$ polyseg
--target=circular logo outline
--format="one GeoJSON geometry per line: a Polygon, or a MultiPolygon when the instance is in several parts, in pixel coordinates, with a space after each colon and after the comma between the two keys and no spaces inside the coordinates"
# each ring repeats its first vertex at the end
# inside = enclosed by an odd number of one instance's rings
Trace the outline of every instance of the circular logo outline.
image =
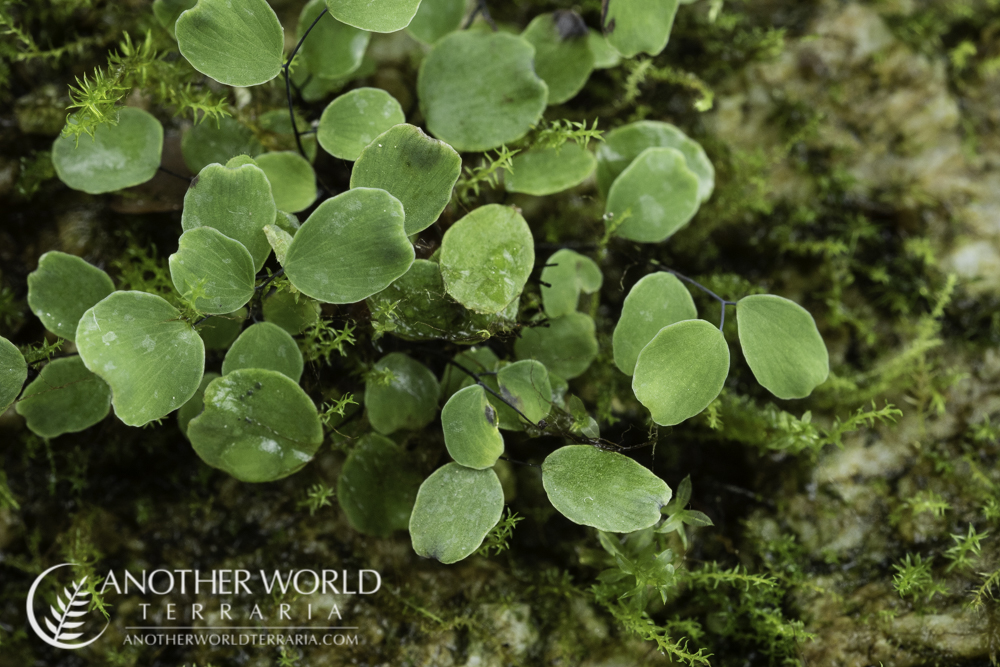
{"type": "Polygon", "coordinates": [[[60,642],[56,639],[49,637],[42,629],[39,624],[35,615],[33,606],[34,598],[37,589],[42,580],[50,573],[57,569],[71,565],[68,563],[64,563],[52,567],[46,570],[35,579],[28,592],[26,604],[26,609],[29,623],[36,635],[46,643],[54,647],[67,650],[75,650],[88,646],[100,638],[110,625],[109,620],[104,629],[95,637],[85,642],[71,645],[60,642]]]}

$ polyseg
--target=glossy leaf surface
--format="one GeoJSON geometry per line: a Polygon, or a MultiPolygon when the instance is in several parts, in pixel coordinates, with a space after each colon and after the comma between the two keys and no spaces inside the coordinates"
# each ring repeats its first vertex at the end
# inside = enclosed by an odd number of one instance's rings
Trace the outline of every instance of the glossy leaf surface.
{"type": "Polygon", "coordinates": [[[285,267],[286,274],[294,286],[306,295],[326,303],[355,303],[380,291],[408,271],[416,254],[404,230],[404,213],[402,204],[388,193],[380,189],[357,188],[343,193],[321,203],[297,232],[288,250],[285,267]]]}
{"type": "Polygon", "coordinates": [[[206,226],[215,228],[227,237],[241,243],[253,257],[255,273],[261,269],[271,250],[263,230],[264,226],[274,221],[277,211],[267,175],[248,158],[235,157],[225,166],[218,164],[210,164],[203,169],[192,183],[185,195],[181,223],[183,231],[187,231],[206,226]]]}
{"type": "Polygon", "coordinates": [[[199,0],[195,7],[182,13],[174,26],[180,52],[196,70],[226,85],[247,87],[262,84],[276,77],[281,70],[283,60],[284,34],[276,14],[265,0],[199,0]]]}
{"type": "Polygon", "coordinates": [[[673,124],[656,121],[639,121],[615,129],[603,136],[605,140],[597,145],[597,183],[602,194],[606,196],[616,178],[648,147],[675,148],[683,154],[687,166],[699,179],[699,199],[702,203],[709,198],[714,188],[715,178],[714,168],[703,148],[673,124]]]}
{"type": "Polygon", "coordinates": [[[647,528],[655,524],[661,517],[660,509],[670,501],[672,493],[668,485],[649,470],[632,459],[619,453],[604,451],[588,445],[573,445],[560,448],[548,456],[542,464],[542,482],[549,499],[557,510],[573,522],[594,527],[605,532],[626,533],[647,528]]]}
{"type": "Polygon", "coordinates": [[[334,99],[323,111],[317,132],[317,138],[322,148],[335,157],[352,161],[358,160],[362,152],[374,139],[394,126],[405,122],[405,116],[398,101],[387,92],[376,88],[357,88],[334,99]]]}
{"type": "Polygon", "coordinates": [[[253,258],[243,244],[226,236],[213,227],[198,227],[185,232],[180,236],[178,251],[169,257],[170,274],[176,290],[188,300],[193,300],[194,307],[202,313],[216,315],[225,314],[235,311],[247,303],[254,294],[255,270],[253,258]]]}
{"type": "Polygon", "coordinates": [[[608,224],[615,224],[615,233],[620,237],[639,242],[656,243],[664,241],[690,221],[700,206],[698,195],[699,180],[688,168],[683,154],[672,148],[649,148],[644,151],[619,175],[612,185],[607,198],[606,212],[612,216],[608,224]]]}
{"type": "Polygon", "coordinates": [[[115,413],[127,425],[140,426],[165,416],[185,403],[197,390],[203,375],[205,354],[203,341],[176,309],[159,296],[137,291],[117,291],[85,312],[78,325],[76,342],[80,356],[88,368],[110,385],[115,413]]]}
{"type": "Polygon", "coordinates": [[[340,21],[364,30],[386,33],[401,30],[407,27],[415,15],[420,4],[420,0],[326,0],[326,4],[329,9],[331,15],[340,21]]]}
{"type": "Polygon", "coordinates": [[[450,201],[453,188],[461,173],[462,161],[457,152],[446,144],[428,136],[420,129],[411,125],[401,124],[387,130],[369,143],[357,159],[351,174],[350,184],[352,188],[359,187],[379,188],[387,191],[401,202],[404,208],[406,234],[412,235],[432,225],[450,201]]]}
{"type": "Polygon", "coordinates": [[[500,312],[521,293],[534,265],[534,242],[529,228],[523,217],[512,207],[490,204],[474,210],[449,228],[443,237],[440,258],[441,272],[447,292],[460,303],[474,311],[487,314],[500,312]]]}
{"type": "Polygon", "coordinates": [[[279,372],[296,382],[300,380],[304,365],[303,358],[296,342],[287,331],[276,325],[269,322],[260,322],[251,325],[244,330],[228,350],[222,365],[222,375],[227,375],[237,370],[249,368],[261,368],[279,372]]]}
{"type": "Polygon", "coordinates": [[[60,135],[52,145],[52,162],[58,176],[68,187],[92,194],[111,192],[146,182],[154,176],[160,165],[163,143],[163,128],[159,121],[149,113],[133,107],[122,107],[118,112],[118,124],[100,124],[94,132],[94,137],[80,136],[78,144],[75,138],[60,135]]]}
{"type": "Polygon", "coordinates": [[[49,331],[69,340],[74,340],[78,323],[84,312],[114,291],[114,284],[105,272],[76,256],[51,250],[40,257],[37,269],[28,275],[28,306],[49,331]]]}
{"type": "Polygon", "coordinates": [[[662,426],[674,425],[700,413],[720,394],[729,370],[730,357],[729,348],[721,331],[706,320],[684,320],[663,328],[640,352],[635,365],[632,387],[636,397],[651,413],[653,421],[662,426]]]}
{"type": "Polygon", "coordinates": [[[476,470],[450,462],[431,474],[420,487],[410,520],[409,529],[414,550],[418,555],[449,564],[462,560],[477,550],[489,532],[500,520],[504,503],[503,489],[496,474],[492,469],[476,470]]]}
{"type": "Polygon", "coordinates": [[[203,412],[189,423],[187,433],[195,451],[208,464],[224,471],[243,482],[263,482],[276,480],[294,473],[311,460],[323,439],[323,431],[315,406],[299,385],[281,373],[263,369],[240,369],[213,380],[205,390],[203,412]]]}
{"type": "Polygon", "coordinates": [[[441,419],[445,443],[450,456],[458,463],[469,468],[482,469],[493,467],[504,449],[503,437],[499,432],[497,412],[488,400],[485,390],[480,385],[472,385],[460,390],[451,396],[442,410],[441,419]]]}
{"type": "Polygon", "coordinates": [[[674,323],[697,318],[697,311],[690,293],[679,279],[667,272],[657,272],[643,277],[632,287],[623,304],[621,314],[613,334],[613,349],[615,363],[621,371],[627,375],[633,374],[637,358],[640,352],[661,329],[674,323]]]}
{"type": "Polygon", "coordinates": [[[520,139],[540,119],[548,98],[547,85],[536,75],[533,64],[534,47],[518,37],[511,34],[464,31],[451,33],[437,42],[421,65],[418,80],[418,96],[430,132],[459,151],[483,151],[520,139]]]}
{"type": "Polygon", "coordinates": [[[753,295],[741,299],[737,306],[737,319],[740,342],[747,362],[758,382],[776,396],[783,399],[804,398],[827,379],[829,372],[829,358],[827,349],[811,314],[793,301],[774,295],[753,295]]]}

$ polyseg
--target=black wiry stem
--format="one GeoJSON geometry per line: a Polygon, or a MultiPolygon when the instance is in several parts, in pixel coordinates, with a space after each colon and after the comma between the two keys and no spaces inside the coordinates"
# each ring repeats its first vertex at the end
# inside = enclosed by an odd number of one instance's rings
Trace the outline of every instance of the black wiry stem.
{"type": "Polygon", "coordinates": [[[482,381],[480,375],[466,368],[453,360],[447,359],[447,363],[461,370],[473,378],[479,386],[502,402],[513,410],[528,423],[540,429],[545,429],[545,423],[536,423],[528,417],[501,395],[490,388],[482,381]]]}
{"type": "Polygon", "coordinates": [[[168,169],[161,165],[158,168],[158,170],[169,175],[182,180],[186,182],[186,183],[190,183],[191,179],[183,176],[179,174],[168,169]]]}
{"type": "Polygon", "coordinates": [[[272,274],[260,285],[255,288],[258,292],[263,290],[274,280],[284,274],[284,268],[280,268],[272,274]]]}
{"type": "Polygon", "coordinates": [[[707,294],[719,302],[721,307],[721,315],[719,329],[722,330],[725,322],[726,307],[730,305],[736,305],[736,302],[725,299],[721,297],[711,290],[694,280],[673,269],[667,267],[652,259],[652,262],[664,270],[672,274],[678,278],[688,283],[693,285],[707,294]]]}
{"type": "Polygon", "coordinates": [[[327,13],[328,9],[324,8],[299,40],[289,57],[282,67],[283,72],[286,84],[286,94],[287,98],[291,124],[295,138],[297,147],[300,153],[304,158],[308,159],[302,145],[299,132],[294,114],[292,90],[292,86],[289,72],[289,68],[295,56],[312,30],[318,23],[321,18],[327,13]]]}

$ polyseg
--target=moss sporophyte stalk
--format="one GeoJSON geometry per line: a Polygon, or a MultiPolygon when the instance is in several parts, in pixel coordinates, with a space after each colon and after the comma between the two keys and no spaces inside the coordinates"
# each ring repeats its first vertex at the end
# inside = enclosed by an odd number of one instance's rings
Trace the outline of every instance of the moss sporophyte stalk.
{"type": "MultiPolygon", "coordinates": [[[[904,416],[893,404],[905,399],[923,416],[943,412],[947,390],[927,354],[937,347],[956,281],[923,269],[933,252],[914,238],[887,251],[908,287],[893,286],[876,247],[880,242],[844,175],[824,172],[814,208],[782,209],[765,195],[764,166],[793,154],[815,122],[791,102],[785,112],[803,126],[775,154],[722,146],[703,117],[731,72],[717,71],[721,60],[763,61],[781,54],[786,32],[750,26],[739,1],[607,0],[568,10],[542,3],[447,0],[313,0],[291,4],[261,0],[157,0],[94,43],[122,42],[103,65],[66,90],[64,127],[49,147],[60,195],[115,211],[100,239],[109,248],[32,241],[21,293],[0,293],[0,406],[24,419],[18,465],[44,460],[53,498],[69,480],[75,514],[59,528],[78,594],[91,596],[90,610],[131,596],[270,596],[270,603],[186,601],[178,619],[258,622],[329,618],[347,596],[374,595],[425,632],[466,633],[469,652],[499,627],[521,627],[513,592],[497,593],[486,612],[409,594],[401,579],[352,565],[366,548],[389,567],[488,578],[499,572],[545,602],[553,638],[589,623],[595,605],[623,644],[638,639],[676,664],[708,665],[719,646],[790,665],[811,634],[789,609],[822,586],[807,587],[789,520],[763,519],[777,504],[751,484],[815,464],[825,446],[904,416]],[[205,559],[137,574],[115,540],[93,538],[105,509],[82,495],[97,446],[80,447],[64,479],[68,444],[100,442],[139,472],[145,490],[126,500],[116,483],[102,482],[140,528],[154,522],[163,503],[182,503],[185,522],[247,549],[247,560],[210,570],[205,559]],[[323,541],[343,545],[330,568],[269,570],[261,554],[278,552],[295,564],[323,541]],[[691,475],[706,494],[740,496],[738,520],[696,497],[691,475]],[[695,46],[714,58],[691,73],[682,52],[695,46]],[[715,460],[760,465],[757,482],[715,460]],[[249,498],[263,498],[286,518],[265,520],[249,498]],[[892,330],[894,357],[874,348],[879,332],[892,330]],[[219,507],[251,528],[215,522],[219,507]],[[745,559],[729,536],[737,534],[755,550],[745,559]],[[167,501],[157,485],[184,487],[167,501]],[[895,328],[872,323],[891,311],[895,328]],[[172,468],[153,463],[169,450],[172,468]]],[[[942,554],[948,575],[977,571],[989,531],[949,514],[948,488],[916,488],[887,512],[888,526],[913,533],[938,520],[955,524],[942,554]]],[[[931,558],[908,554],[883,568],[899,597],[919,606],[948,593],[931,558]]],[[[26,60],[45,59],[29,30],[60,18],[10,4],[0,19],[26,60]]],[[[503,660],[580,664],[583,658],[554,640],[503,660]]],[[[14,566],[37,577],[52,556],[41,531],[14,566]]],[[[987,417],[977,436],[962,441],[962,470],[980,470],[973,443],[996,440],[987,417]]],[[[21,487],[0,470],[0,510],[19,511],[21,487]]],[[[980,472],[981,500],[996,519],[999,482],[980,472]]],[[[932,457],[923,421],[913,437],[920,457],[932,457]]],[[[957,476],[954,461],[941,453],[927,468],[957,476]]],[[[121,650],[107,664],[133,664],[147,655],[121,650]]],[[[25,163],[25,197],[37,190],[35,166],[25,163]]],[[[976,603],[992,600],[993,580],[985,573],[976,603]]],[[[73,643],[60,624],[49,645],[73,643]]],[[[954,50],[956,69],[978,51],[954,50]]],[[[79,14],[105,11],[80,0],[79,14]]]]}

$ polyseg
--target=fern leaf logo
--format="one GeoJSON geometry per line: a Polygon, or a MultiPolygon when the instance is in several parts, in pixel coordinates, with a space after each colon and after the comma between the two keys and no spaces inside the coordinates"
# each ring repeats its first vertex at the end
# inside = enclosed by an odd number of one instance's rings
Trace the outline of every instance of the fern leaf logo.
{"type": "Polygon", "coordinates": [[[57,595],[57,605],[49,605],[49,614],[42,617],[48,633],[41,627],[35,614],[34,599],[39,584],[52,572],[70,564],[64,563],[50,568],[37,577],[29,590],[26,607],[29,623],[34,631],[43,641],[57,648],[73,650],[85,647],[98,639],[108,627],[109,622],[98,635],[86,641],[71,644],[67,643],[82,638],[84,633],[74,631],[84,626],[85,622],[83,618],[88,614],[87,609],[89,593],[83,589],[87,577],[73,583],[71,587],[64,587],[62,595],[57,595]]]}

